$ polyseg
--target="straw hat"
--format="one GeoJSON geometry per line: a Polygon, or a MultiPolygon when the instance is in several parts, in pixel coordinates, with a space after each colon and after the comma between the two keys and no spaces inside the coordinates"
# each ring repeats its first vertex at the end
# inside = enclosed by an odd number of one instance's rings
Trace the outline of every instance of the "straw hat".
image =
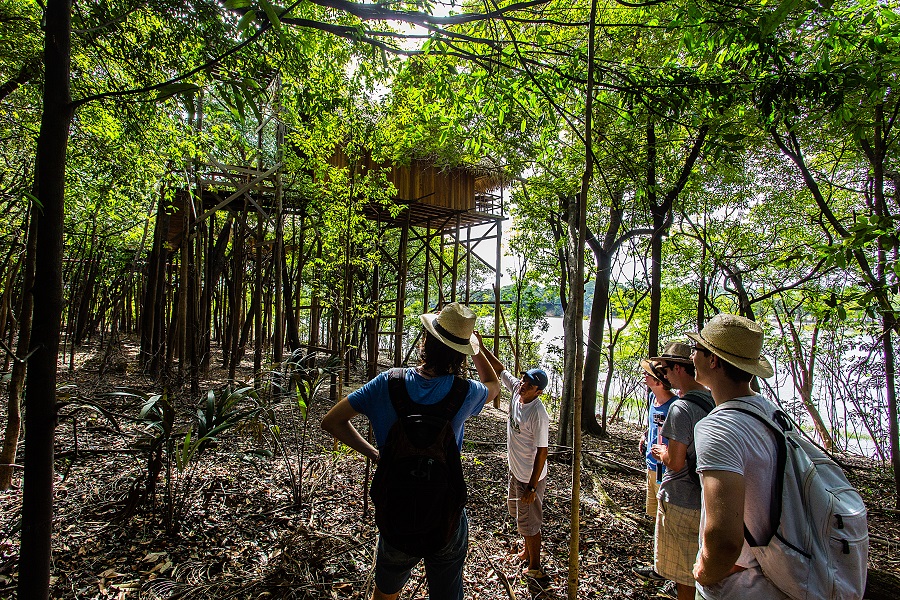
{"type": "Polygon", "coordinates": [[[476,315],[471,309],[456,302],[446,304],[439,314],[431,313],[420,315],[420,320],[428,332],[447,346],[466,355],[477,355],[480,350],[479,342],[473,334],[476,320],[476,315]]]}
{"type": "Polygon", "coordinates": [[[659,369],[660,365],[655,359],[640,359],[640,365],[647,374],[661,382],[667,389],[671,389],[671,384],[661,371],[659,369]]]}
{"type": "Polygon", "coordinates": [[[672,362],[686,364],[692,364],[691,353],[691,347],[687,344],[680,342],[669,342],[664,348],[660,356],[652,357],[651,360],[656,361],[672,362]]]}
{"type": "Polygon", "coordinates": [[[699,334],[691,333],[685,334],[690,338],[720,358],[746,372],[765,378],[771,377],[774,373],[772,365],[761,353],[763,337],[763,330],[756,322],[740,316],[722,313],[715,316],[706,324],[699,334]]]}

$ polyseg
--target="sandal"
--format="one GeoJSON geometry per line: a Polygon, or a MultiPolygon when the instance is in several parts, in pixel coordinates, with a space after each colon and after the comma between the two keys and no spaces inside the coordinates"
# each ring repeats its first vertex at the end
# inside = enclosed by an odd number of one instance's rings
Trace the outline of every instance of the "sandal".
{"type": "Polygon", "coordinates": [[[527,569],[522,573],[526,578],[535,579],[533,580],[541,581],[550,579],[549,575],[545,574],[541,569],[527,569]]]}

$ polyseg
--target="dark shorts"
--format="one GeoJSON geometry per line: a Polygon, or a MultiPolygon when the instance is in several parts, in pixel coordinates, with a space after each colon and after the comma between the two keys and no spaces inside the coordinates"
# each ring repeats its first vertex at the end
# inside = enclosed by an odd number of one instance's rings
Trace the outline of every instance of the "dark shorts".
{"type": "Polygon", "coordinates": [[[457,533],[445,547],[432,555],[422,557],[412,556],[392,547],[380,535],[377,547],[375,571],[375,583],[379,590],[385,594],[395,594],[401,590],[409,578],[411,570],[424,558],[426,577],[428,584],[430,600],[462,600],[463,596],[462,574],[468,547],[468,524],[465,509],[463,511],[457,533]]]}

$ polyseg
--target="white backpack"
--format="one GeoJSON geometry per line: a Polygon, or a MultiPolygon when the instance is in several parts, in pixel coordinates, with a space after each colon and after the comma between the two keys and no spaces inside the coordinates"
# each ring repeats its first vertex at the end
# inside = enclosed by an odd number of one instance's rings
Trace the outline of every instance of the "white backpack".
{"type": "Polygon", "coordinates": [[[849,482],[841,468],[822,450],[797,432],[786,414],[778,410],[772,419],[753,404],[739,400],[730,400],[716,407],[711,414],[723,410],[735,410],[751,416],[763,423],[773,432],[778,443],[778,462],[770,512],[771,523],[779,525],[770,540],[754,540],[745,525],[745,538],[766,577],[783,592],[795,600],[854,600],[863,598],[866,583],[868,550],[867,513],[861,496],[849,482]]]}

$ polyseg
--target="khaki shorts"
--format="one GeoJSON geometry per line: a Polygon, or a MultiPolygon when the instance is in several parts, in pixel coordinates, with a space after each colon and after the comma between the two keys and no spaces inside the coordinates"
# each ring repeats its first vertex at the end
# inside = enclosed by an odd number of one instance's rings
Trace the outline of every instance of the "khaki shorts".
{"type": "Polygon", "coordinates": [[[536,499],[528,505],[518,500],[526,491],[527,483],[520,482],[510,473],[508,489],[508,507],[510,515],[516,519],[518,534],[525,536],[533,536],[540,533],[542,522],[542,503],[546,485],[546,478],[539,481],[536,487],[536,499]]]}
{"type": "Polygon", "coordinates": [[[659,506],[656,518],[654,549],[654,569],[662,576],[679,584],[694,587],[696,583],[691,572],[696,561],[699,548],[700,511],[681,507],[662,501],[659,506]]]}
{"type": "Polygon", "coordinates": [[[658,505],[657,495],[659,490],[659,485],[656,480],[656,470],[647,470],[646,503],[646,514],[651,517],[655,518],[657,513],[658,505]]]}

